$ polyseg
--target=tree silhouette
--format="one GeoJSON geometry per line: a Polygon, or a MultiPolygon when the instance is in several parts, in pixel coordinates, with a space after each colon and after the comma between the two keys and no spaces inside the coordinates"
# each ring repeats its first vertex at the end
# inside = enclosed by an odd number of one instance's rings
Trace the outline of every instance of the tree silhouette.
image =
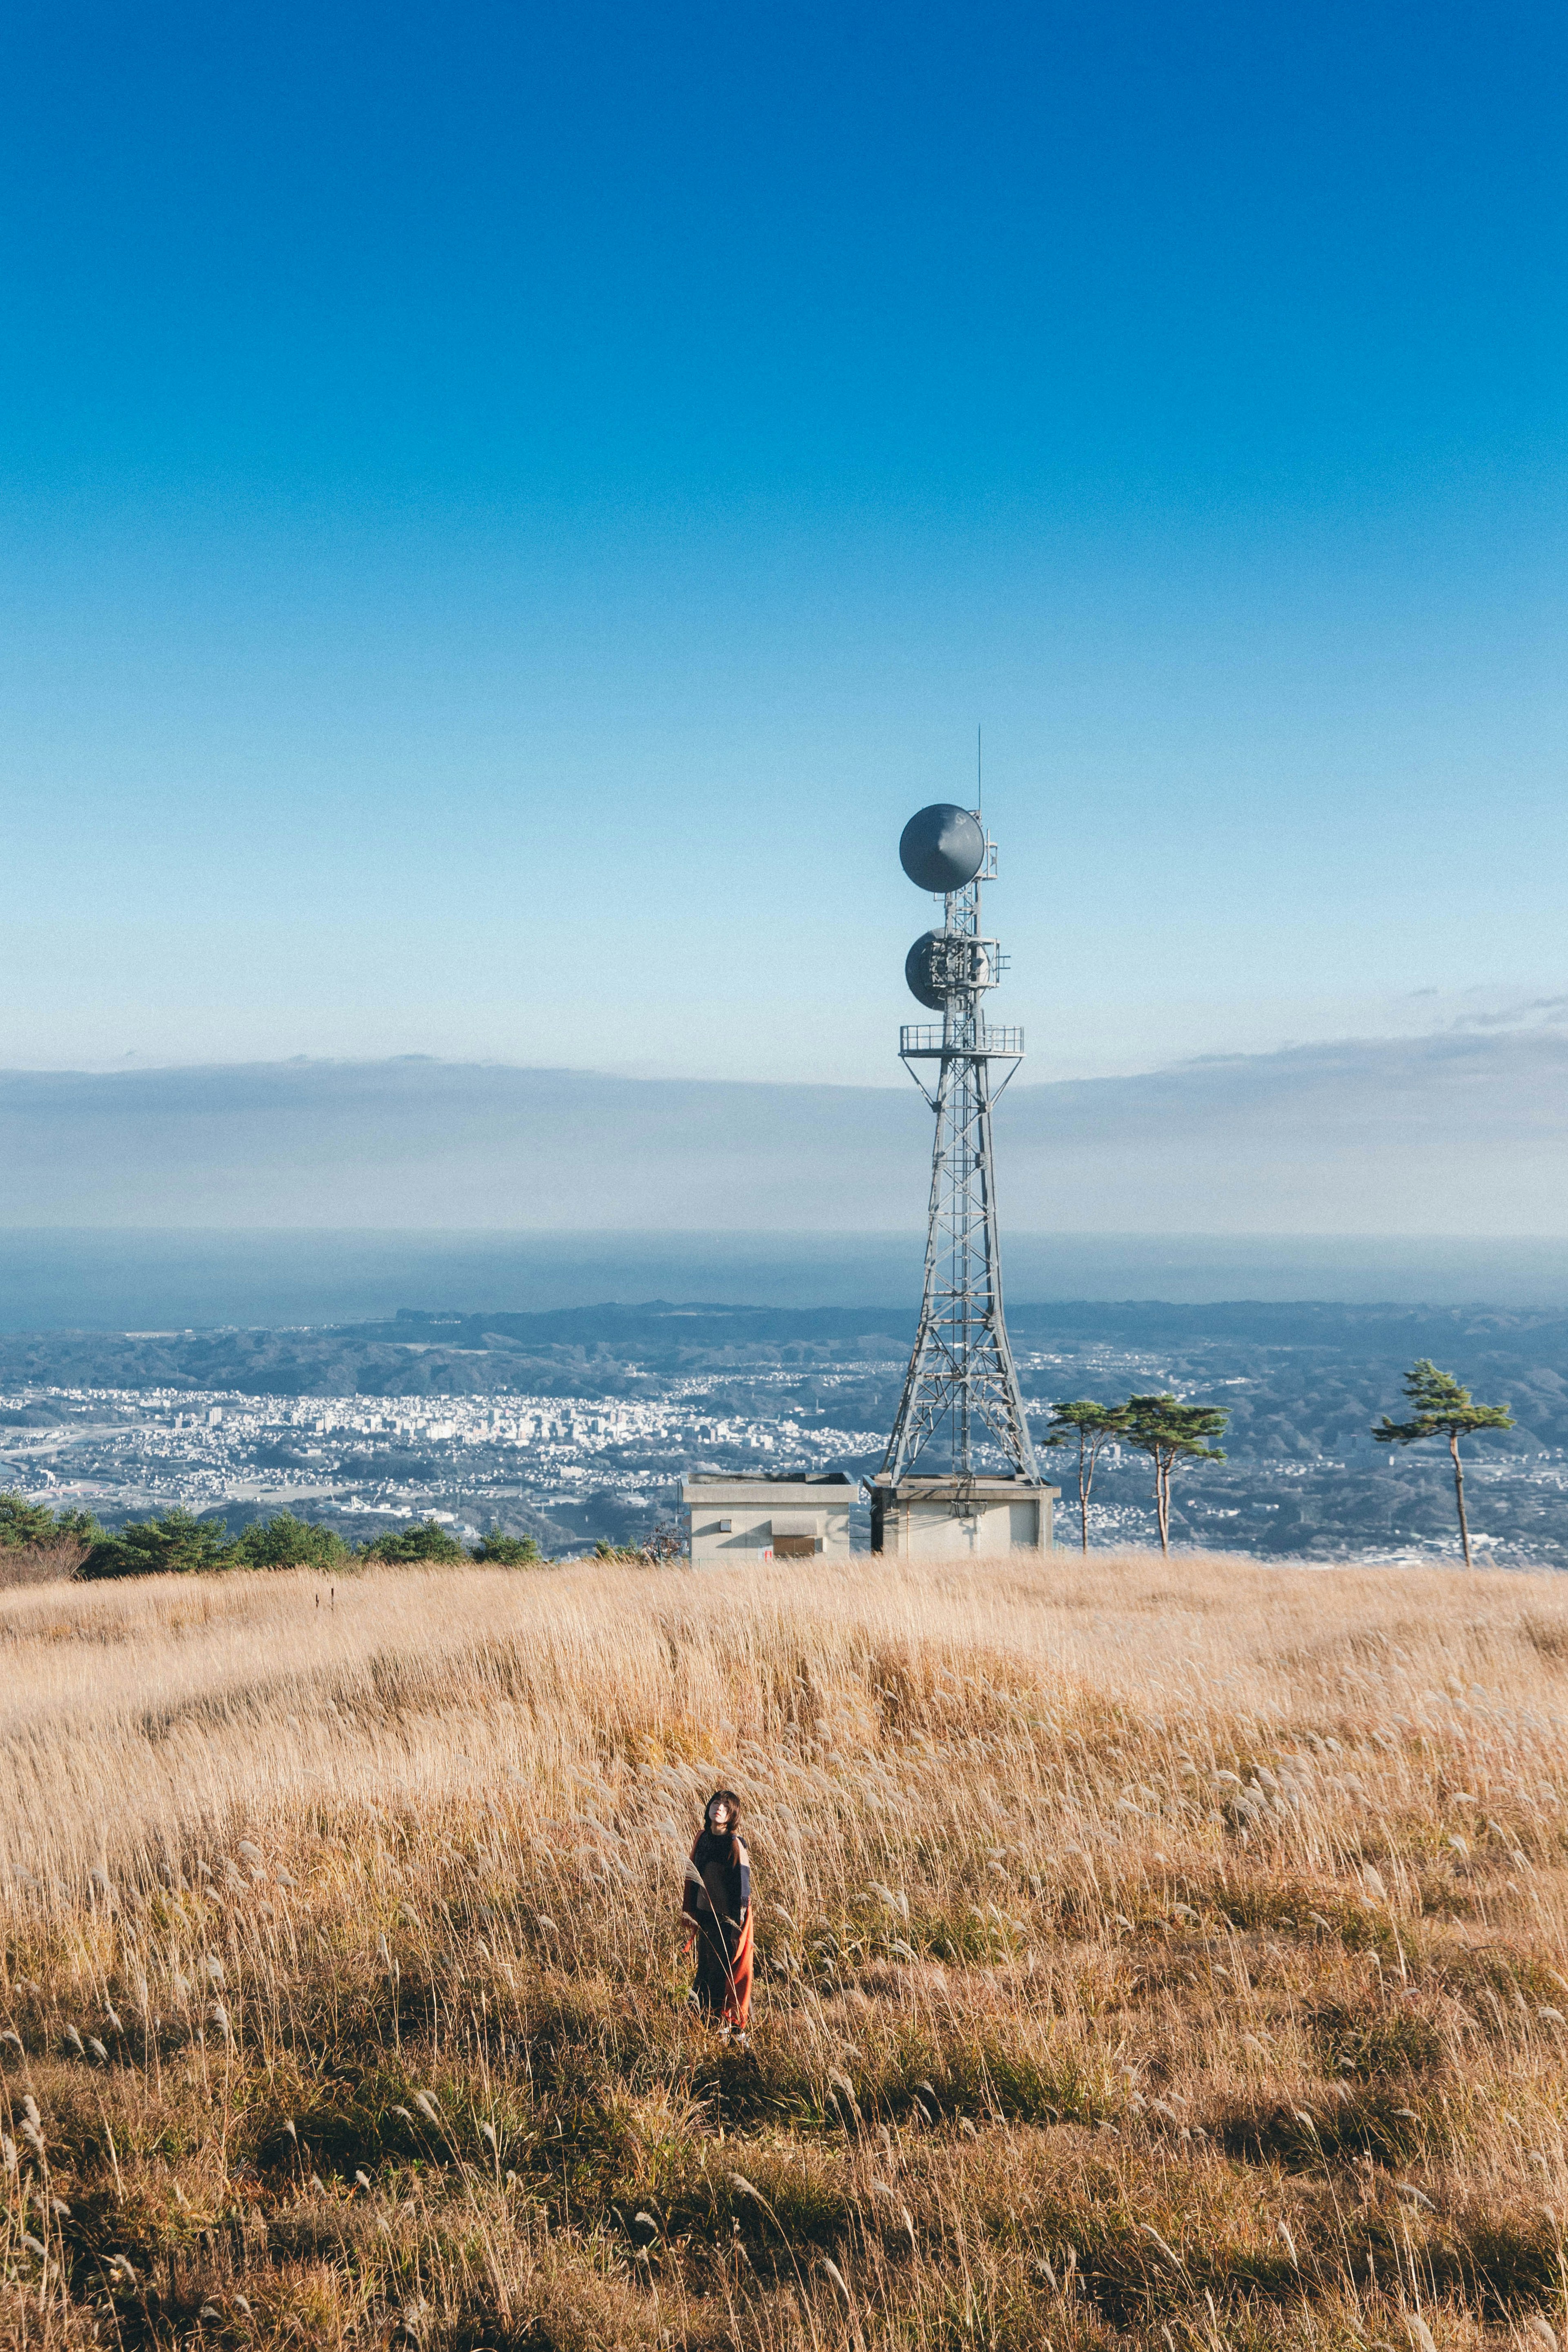
{"type": "Polygon", "coordinates": [[[305,1521],[287,1510],[281,1510],[252,1523],[236,1539],[234,1549],[236,1564],[254,1569],[278,1570],[304,1566],[329,1570],[348,1559],[348,1548],[335,1529],[324,1524],[305,1521]]]}
{"type": "Polygon", "coordinates": [[[1131,1396],[1122,1411],[1124,1418],[1118,1433],[1126,1443],[1149,1454],[1155,1465],[1156,1513],[1162,1553],[1168,1555],[1171,1481],[1176,1463],[1183,1459],[1224,1460],[1224,1451],[1209,1446],[1205,1440],[1223,1434],[1229,1416],[1228,1409],[1183,1404],[1171,1392],[1131,1396]]]}
{"type": "Polygon", "coordinates": [[[1464,1559],[1467,1570],[1473,1566],[1464,1493],[1464,1477],[1458,1442],[1461,1435],[1483,1429],[1509,1429],[1516,1425],[1509,1408],[1473,1404],[1470,1391],[1460,1385],[1452,1374],[1438,1370],[1431,1360],[1419,1359],[1405,1377],[1403,1386],[1415,1412],[1409,1421],[1396,1423],[1386,1413],[1371,1432],[1375,1443],[1404,1446],[1437,1434],[1447,1434],[1453,1465],[1457,1506],[1464,1559]]]}
{"type": "Polygon", "coordinates": [[[233,1567],[235,1557],[224,1522],[198,1518],[178,1506],[157,1518],[128,1523],[116,1537],[105,1537],[94,1543],[75,1574],[83,1580],[154,1574],[210,1572],[233,1567]]]}
{"type": "Polygon", "coordinates": [[[507,1535],[497,1521],[493,1521],[486,1535],[472,1551],[472,1559],[481,1562],[513,1567],[539,1564],[541,1559],[538,1543],[530,1535],[517,1538],[507,1535]]]}
{"type": "Polygon", "coordinates": [[[1089,1399],[1061,1402],[1053,1408],[1045,1441],[1050,1448],[1077,1444],[1077,1470],[1082,1551],[1087,1552],[1087,1511],[1095,1468],[1103,1446],[1124,1428],[1126,1408],[1103,1405],[1089,1399]]]}
{"type": "Polygon", "coordinates": [[[379,1535],[366,1549],[361,1557],[368,1562],[399,1563],[431,1560],[444,1563],[465,1560],[467,1555],[463,1545],[433,1517],[411,1522],[405,1527],[379,1535]]]}
{"type": "Polygon", "coordinates": [[[91,1544],[102,1538],[104,1531],[94,1515],[80,1508],[68,1508],[53,1514],[47,1506],[31,1504],[18,1489],[0,1491],[0,1550],[43,1546],[66,1537],[91,1544]]]}

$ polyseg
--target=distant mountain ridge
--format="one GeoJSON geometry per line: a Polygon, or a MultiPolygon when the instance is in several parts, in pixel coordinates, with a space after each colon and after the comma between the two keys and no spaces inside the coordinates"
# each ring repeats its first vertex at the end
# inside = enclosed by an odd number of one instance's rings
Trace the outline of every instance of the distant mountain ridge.
{"type": "MultiPolygon", "coordinates": [[[[482,1394],[496,1388],[591,1394],[606,1378],[616,1393],[644,1381],[659,1386],[687,1372],[726,1367],[904,1360],[916,1327],[915,1305],[797,1308],[654,1301],[521,1312],[497,1309],[462,1315],[408,1309],[383,1320],[312,1329],[118,1333],[65,1332],[0,1334],[0,1384],[218,1390],[257,1394],[482,1394]]],[[[1220,1350],[1383,1363],[1396,1402],[1396,1373],[1416,1355],[1430,1353],[1505,1380],[1521,1366],[1568,1364],[1568,1316],[1559,1310],[1238,1302],[1202,1305],[1088,1301],[1020,1305],[1009,1311],[1017,1350],[1220,1350]]],[[[1568,1444],[1568,1386],[1552,1411],[1552,1444],[1568,1444]]]]}

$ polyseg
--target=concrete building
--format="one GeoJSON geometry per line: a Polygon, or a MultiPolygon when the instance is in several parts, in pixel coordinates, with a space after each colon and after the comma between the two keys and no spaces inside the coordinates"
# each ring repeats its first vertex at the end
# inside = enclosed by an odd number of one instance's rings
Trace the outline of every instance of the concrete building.
{"type": "Polygon", "coordinates": [[[693,1568],[712,1569],[785,1558],[807,1558],[821,1555],[847,1559],[851,1554],[850,1510],[860,1483],[847,1473],[735,1475],[699,1473],[683,1481],[680,1499],[686,1514],[693,1568]]]}
{"type": "Polygon", "coordinates": [[[1061,1490],[1054,1486],[1007,1476],[975,1475],[959,1482],[952,1477],[907,1475],[896,1482],[879,1476],[872,1480],[872,1551],[904,1559],[949,1559],[1012,1556],[1044,1557],[1053,1545],[1053,1508],[1061,1490]]]}

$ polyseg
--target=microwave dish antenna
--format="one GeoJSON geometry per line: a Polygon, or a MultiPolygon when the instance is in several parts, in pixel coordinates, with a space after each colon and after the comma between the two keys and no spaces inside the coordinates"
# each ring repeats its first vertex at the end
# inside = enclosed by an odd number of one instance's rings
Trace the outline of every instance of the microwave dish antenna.
{"type": "Polygon", "coordinates": [[[952,803],[940,803],[925,807],[908,821],[900,838],[899,857],[905,875],[918,887],[939,896],[964,890],[980,872],[988,853],[987,836],[977,814],[952,803]]]}
{"type": "Polygon", "coordinates": [[[928,930],[915,940],[906,955],[904,971],[906,984],[917,1002],[927,1009],[940,1013],[944,1008],[945,999],[941,983],[940,967],[943,951],[943,934],[928,930]]]}

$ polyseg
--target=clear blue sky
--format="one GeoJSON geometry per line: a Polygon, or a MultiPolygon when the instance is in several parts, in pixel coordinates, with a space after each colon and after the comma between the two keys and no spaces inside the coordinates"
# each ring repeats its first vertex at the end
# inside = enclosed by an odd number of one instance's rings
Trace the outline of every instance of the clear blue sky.
{"type": "Polygon", "coordinates": [[[1007,885],[993,901],[1036,1076],[1145,1067],[1176,1055],[1519,1016],[1568,990],[1563,915],[1564,525],[1568,480],[1568,18],[1551,5],[841,6],[443,5],[86,7],[61,0],[12,18],[0,108],[5,220],[0,676],[7,913],[0,945],[0,1064],[55,1066],[407,1051],[673,1073],[901,1081],[902,953],[925,916],[893,856],[902,819],[925,798],[967,795],[979,718],[1007,885]]]}

